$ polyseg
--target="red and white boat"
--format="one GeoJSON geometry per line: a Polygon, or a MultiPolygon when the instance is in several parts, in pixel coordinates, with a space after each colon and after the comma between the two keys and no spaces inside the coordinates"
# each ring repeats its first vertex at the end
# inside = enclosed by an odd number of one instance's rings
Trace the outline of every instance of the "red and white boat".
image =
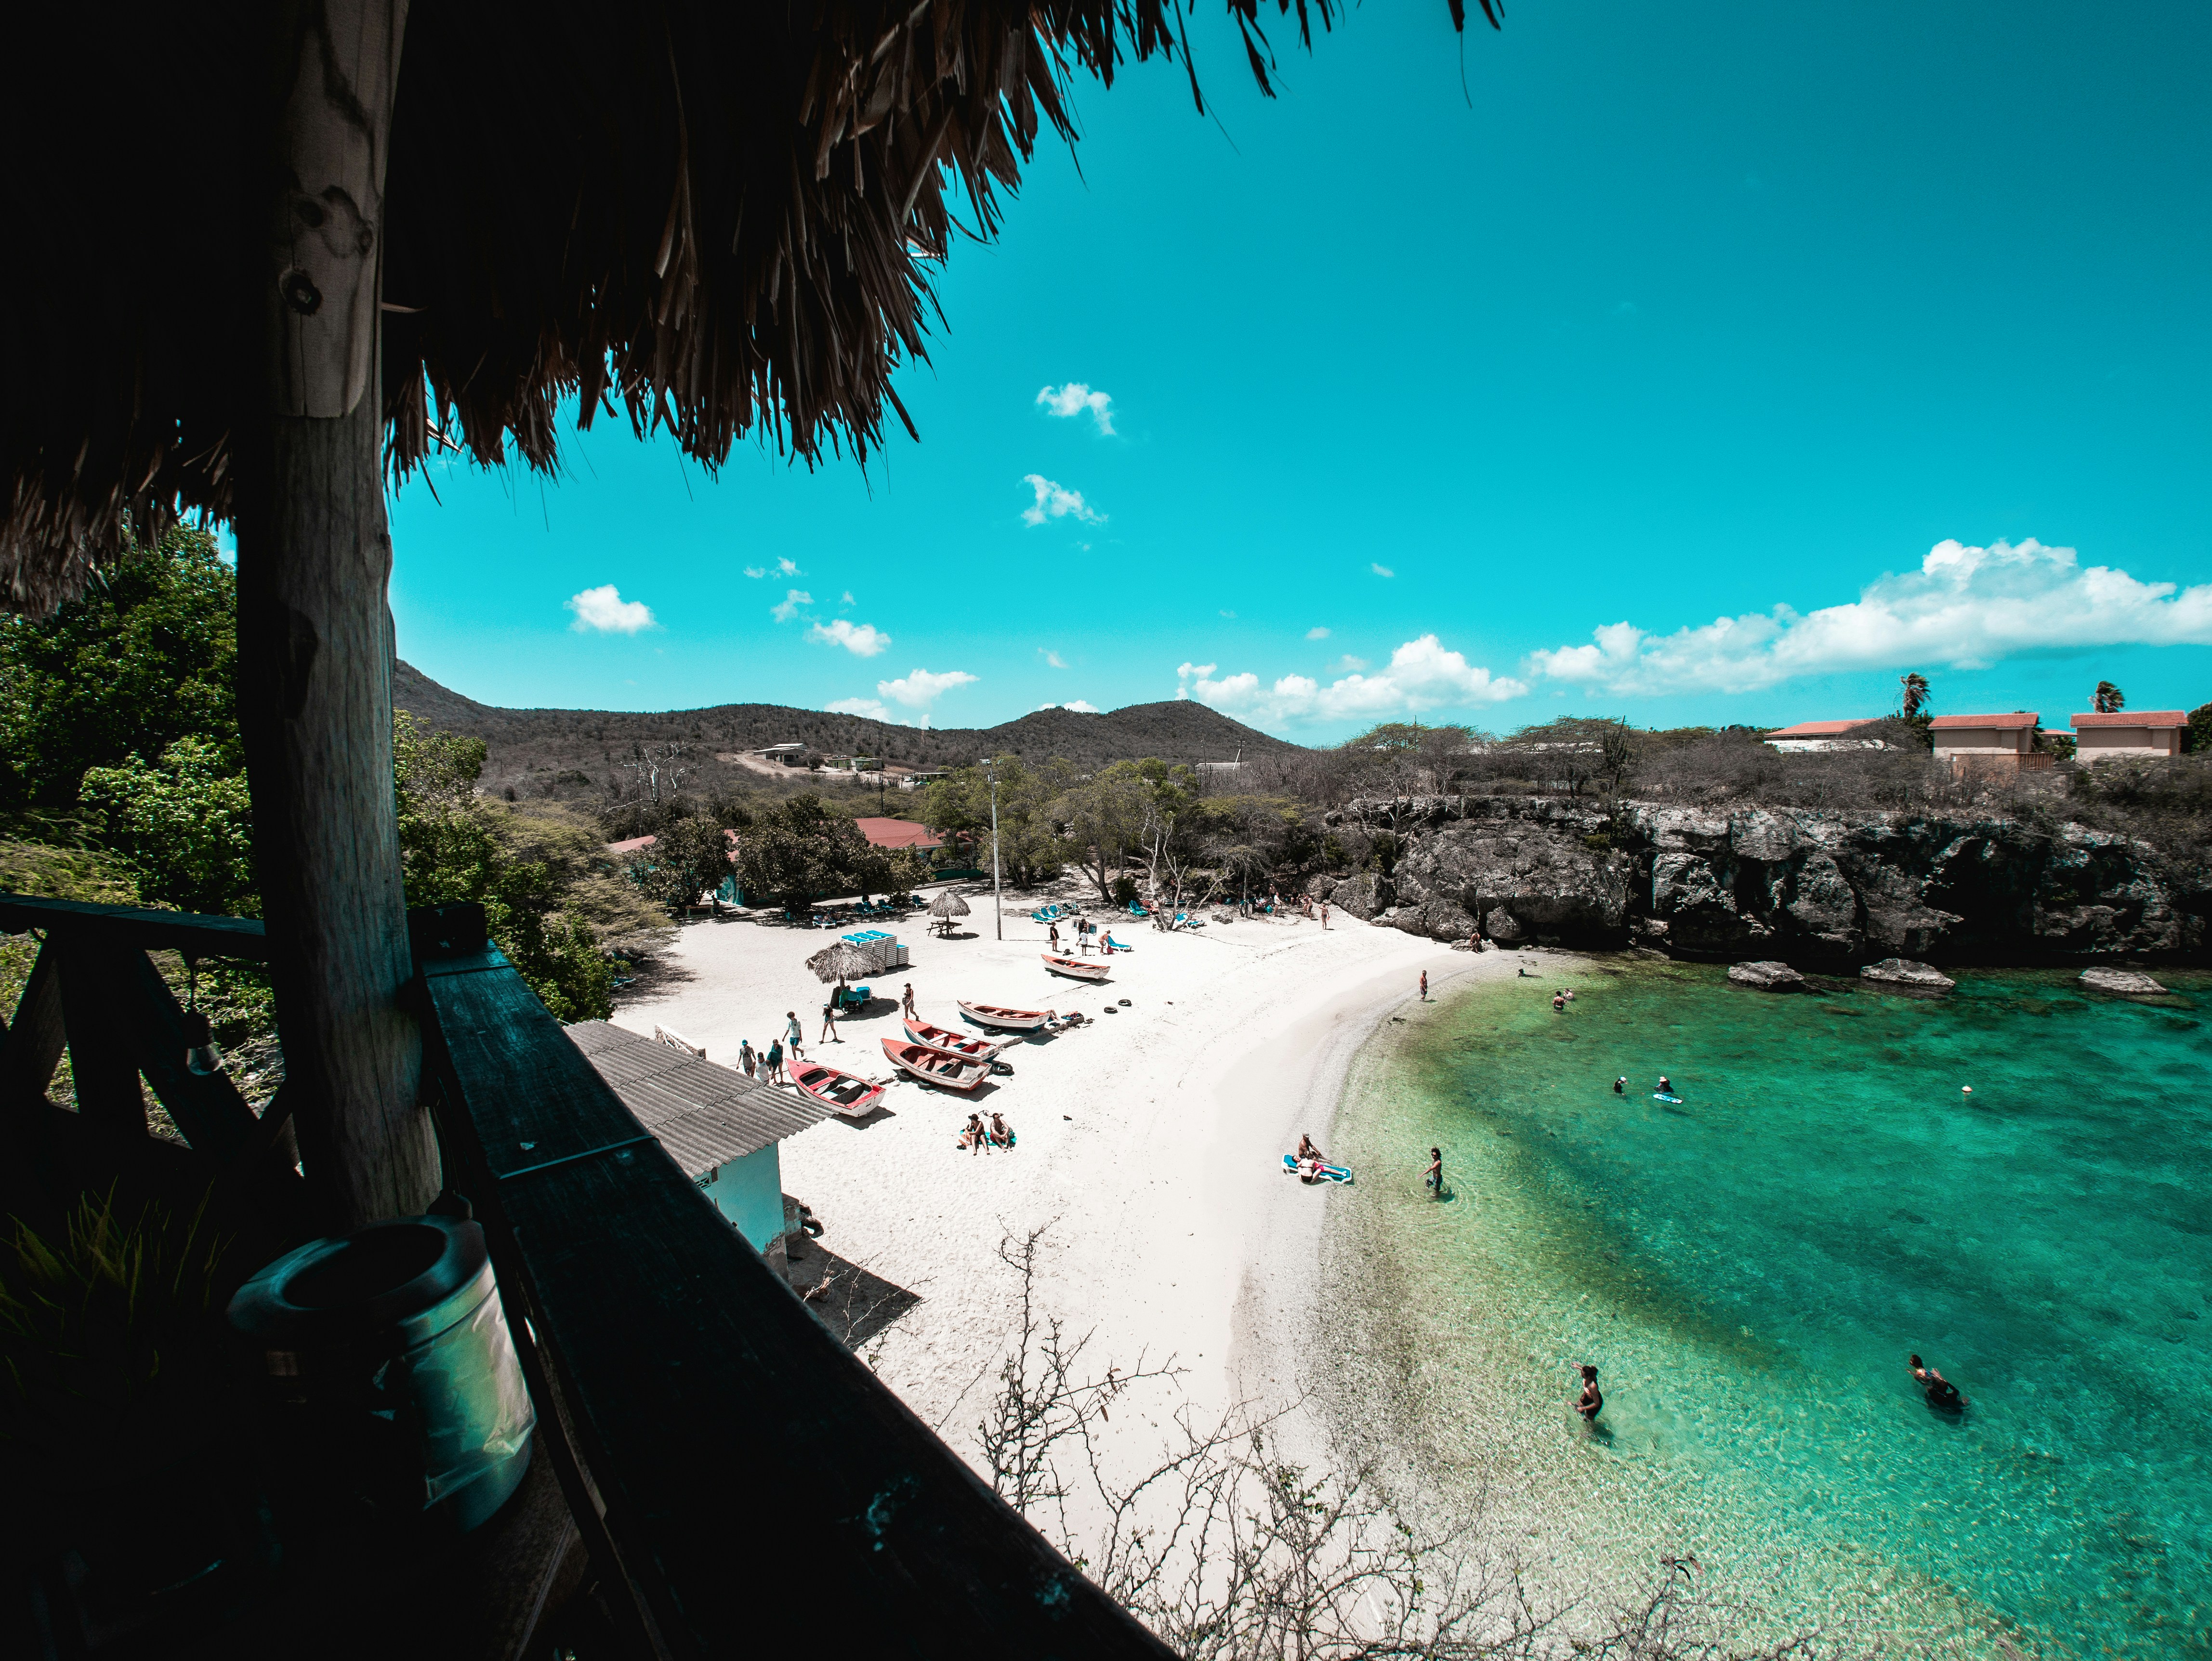
{"type": "Polygon", "coordinates": [[[1070,978],[1090,983],[1104,982],[1111,970],[1108,963],[1081,959],[1042,953],[1042,960],[1049,971],[1070,978]]]}
{"type": "Polygon", "coordinates": [[[1027,1032],[1041,1030],[1054,1019],[1055,1012],[1048,1010],[1024,1010],[960,1001],[955,1001],[964,1017],[975,1024],[990,1030],[1027,1032]]]}
{"type": "Polygon", "coordinates": [[[886,1037],[880,1041],[886,1056],[895,1067],[921,1082],[964,1092],[975,1090],[989,1074],[988,1064],[974,1062],[948,1052],[918,1043],[886,1037]]]}
{"type": "Polygon", "coordinates": [[[903,1024],[906,1031],[914,1041],[926,1047],[941,1050],[975,1062],[989,1062],[1006,1046],[1000,1043],[971,1037],[939,1027],[914,1018],[908,1018],[903,1024]]]}
{"type": "Polygon", "coordinates": [[[790,1075],[799,1089],[838,1114],[856,1117],[867,1112],[884,1094],[884,1086],[823,1065],[803,1062],[790,1075]]]}

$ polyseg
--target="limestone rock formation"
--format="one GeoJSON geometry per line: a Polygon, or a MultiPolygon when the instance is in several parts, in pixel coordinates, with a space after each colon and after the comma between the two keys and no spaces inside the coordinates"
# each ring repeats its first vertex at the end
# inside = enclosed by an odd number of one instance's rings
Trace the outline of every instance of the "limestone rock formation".
{"type": "Polygon", "coordinates": [[[1894,956],[1862,967],[1858,974],[1864,980],[1917,990],[1947,992],[1954,989],[1955,982],[1929,964],[1894,956]]]}
{"type": "Polygon", "coordinates": [[[1794,992],[1802,990],[1805,985],[1804,977],[1784,962],[1771,960],[1736,963],[1729,968],[1728,977],[1732,983],[1772,992],[1794,992]]]}
{"type": "Polygon", "coordinates": [[[2148,974],[2109,967],[2094,967],[2082,970],[2078,982],[2087,989],[2126,995],[2149,995],[2163,994],[2168,989],[2148,974]]]}
{"type": "Polygon", "coordinates": [[[1774,959],[1838,970],[1893,957],[1917,962],[2072,963],[2201,952],[2212,910],[2212,867],[2170,860],[2148,843],[2067,823],[2055,827],[1975,814],[1751,808],[1726,812],[1656,803],[1598,804],[1533,798],[1469,796],[1357,801],[1328,818],[1394,833],[1400,850],[1389,878],[1346,878],[1331,890],[1332,902],[1363,918],[1397,905],[1392,925],[1432,935],[1458,920],[1431,907],[1444,902],[1499,943],[1624,947],[1632,944],[1705,960],[1774,959]]]}

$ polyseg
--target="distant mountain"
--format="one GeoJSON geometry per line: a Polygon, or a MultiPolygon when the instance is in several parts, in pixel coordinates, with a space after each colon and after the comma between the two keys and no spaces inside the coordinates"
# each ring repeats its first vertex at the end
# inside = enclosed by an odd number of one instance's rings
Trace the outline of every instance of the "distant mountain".
{"type": "Polygon", "coordinates": [[[501,708],[465,698],[402,661],[394,670],[393,703],[430,727],[486,740],[489,752],[483,786],[544,794],[555,780],[566,778],[565,789],[599,791],[635,780],[625,761],[638,745],[682,744],[697,788],[759,780],[759,773],[736,757],[774,744],[801,743],[820,751],[871,755],[902,767],[934,768],[969,764],[988,755],[1013,755],[1036,764],[1057,756],[1089,769],[1117,760],[1155,757],[1178,762],[1217,761],[1298,748],[1186,699],[1139,704],[1099,715],[1047,709],[987,729],[915,729],[856,716],[756,703],[659,713],[501,708]]]}

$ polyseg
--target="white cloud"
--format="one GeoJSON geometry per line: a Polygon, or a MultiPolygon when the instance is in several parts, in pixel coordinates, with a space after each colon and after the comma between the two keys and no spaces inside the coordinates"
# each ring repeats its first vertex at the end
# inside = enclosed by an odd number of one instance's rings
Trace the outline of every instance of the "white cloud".
{"type": "Polygon", "coordinates": [[[857,656],[872,657],[880,654],[892,644],[891,637],[870,624],[855,625],[848,619],[836,618],[825,624],[818,622],[813,624],[809,635],[810,640],[842,646],[857,656]]]}
{"type": "Polygon", "coordinates": [[[1368,660],[1350,654],[1345,654],[1329,666],[1329,672],[1340,673],[1350,671],[1363,671],[1368,667],[1368,660]]]}
{"type": "Polygon", "coordinates": [[[1378,563],[1370,563],[1370,569],[1373,573],[1380,577],[1388,578],[1395,577],[1395,570],[1378,563]]]}
{"type": "Polygon", "coordinates": [[[1060,387],[1047,386],[1040,390],[1035,401],[1057,417],[1066,418],[1077,417],[1088,411],[1094,417],[1097,431],[1103,435],[1115,435],[1110,396],[1102,391],[1095,391],[1084,383],[1070,382],[1060,387]]]}
{"type": "Polygon", "coordinates": [[[1058,703],[1048,703],[1038,706],[1039,710],[1059,709],[1078,713],[1101,713],[1097,706],[1085,700],[1077,699],[1058,703]]]}
{"type": "Polygon", "coordinates": [[[811,594],[798,589],[791,589],[787,591],[786,599],[771,608],[772,614],[779,623],[788,623],[801,608],[812,603],[811,594]]]}
{"type": "Polygon", "coordinates": [[[1040,526],[1049,518],[1072,517],[1081,522],[1097,524],[1105,523],[1105,515],[1089,507],[1079,491],[1069,490],[1036,473],[1024,476],[1024,483],[1030,486],[1035,493],[1035,502],[1020,515],[1024,523],[1040,526]]]}
{"type": "Polygon", "coordinates": [[[1038,648],[1040,653],[1047,665],[1051,667],[1064,670],[1069,666],[1057,652],[1048,648],[1038,648]]]}
{"type": "Polygon", "coordinates": [[[850,606],[856,603],[853,593],[849,589],[843,592],[841,603],[844,605],[850,606]]]}
{"type": "Polygon", "coordinates": [[[607,584],[578,592],[564,603],[574,616],[571,628],[579,632],[591,631],[633,635],[657,625],[650,607],[642,602],[622,600],[616,585],[607,584]]]}
{"type": "Polygon", "coordinates": [[[1237,615],[1233,610],[1219,610],[1218,613],[1224,619],[1235,620],[1237,615]]]}
{"type": "Polygon", "coordinates": [[[1250,671],[1215,678],[1216,666],[1184,663],[1178,669],[1179,696],[1193,696],[1210,706],[1250,721],[1295,723],[1380,719],[1439,709],[1498,703],[1524,695],[1530,690],[1521,679],[1493,676],[1486,667],[1469,665],[1462,654],[1443,648],[1436,635],[1426,635],[1398,647],[1386,669],[1371,676],[1353,672],[1326,684],[1310,677],[1285,674],[1268,685],[1250,671]]]}
{"type": "Polygon", "coordinates": [[[1981,667],[2019,653],[2132,644],[2212,644],[2212,583],[2181,589],[2171,582],[2142,582],[2112,567],[2080,568],[2075,550],[2045,546],[2031,538],[2015,546],[2001,541],[1979,548],[1947,539],[1932,549],[1915,572],[1885,575],[1863,589],[1857,600],[1801,614],[1786,605],[1658,636],[1624,621],[1594,630],[1591,642],[1532,654],[1529,672],[1612,693],[1654,694],[1684,691],[1753,691],[1803,675],[1919,666],[1981,667]]]}
{"type": "Polygon", "coordinates": [[[936,672],[917,668],[904,677],[877,683],[877,699],[856,697],[841,700],[824,706],[831,712],[860,715],[906,725],[927,726],[931,709],[935,701],[947,692],[977,682],[979,677],[960,671],[936,672]],[[914,713],[910,715],[895,713],[888,707],[894,704],[914,713]]]}
{"type": "Polygon", "coordinates": [[[763,579],[768,574],[765,567],[747,566],[744,569],[744,575],[750,579],[763,579]]]}
{"type": "Polygon", "coordinates": [[[1304,637],[1310,641],[1318,641],[1328,638],[1332,632],[1327,626],[1316,626],[1308,630],[1304,637]]]}
{"type": "Polygon", "coordinates": [[[788,557],[783,557],[777,562],[776,568],[779,574],[787,576],[793,576],[802,574],[794,561],[788,557]]]}

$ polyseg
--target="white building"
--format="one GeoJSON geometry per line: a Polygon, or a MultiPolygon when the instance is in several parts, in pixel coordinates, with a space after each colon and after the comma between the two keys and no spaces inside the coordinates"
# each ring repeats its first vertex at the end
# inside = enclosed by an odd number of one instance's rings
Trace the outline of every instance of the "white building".
{"type": "Polygon", "coordinates": [[[1882,739],[1861,733],[1859,729],[1873,727],[1881,717],[1804,721],[1765,733],[1764,742],[1783,751],[1811,751],[1888,748],[1882,739]]]}

